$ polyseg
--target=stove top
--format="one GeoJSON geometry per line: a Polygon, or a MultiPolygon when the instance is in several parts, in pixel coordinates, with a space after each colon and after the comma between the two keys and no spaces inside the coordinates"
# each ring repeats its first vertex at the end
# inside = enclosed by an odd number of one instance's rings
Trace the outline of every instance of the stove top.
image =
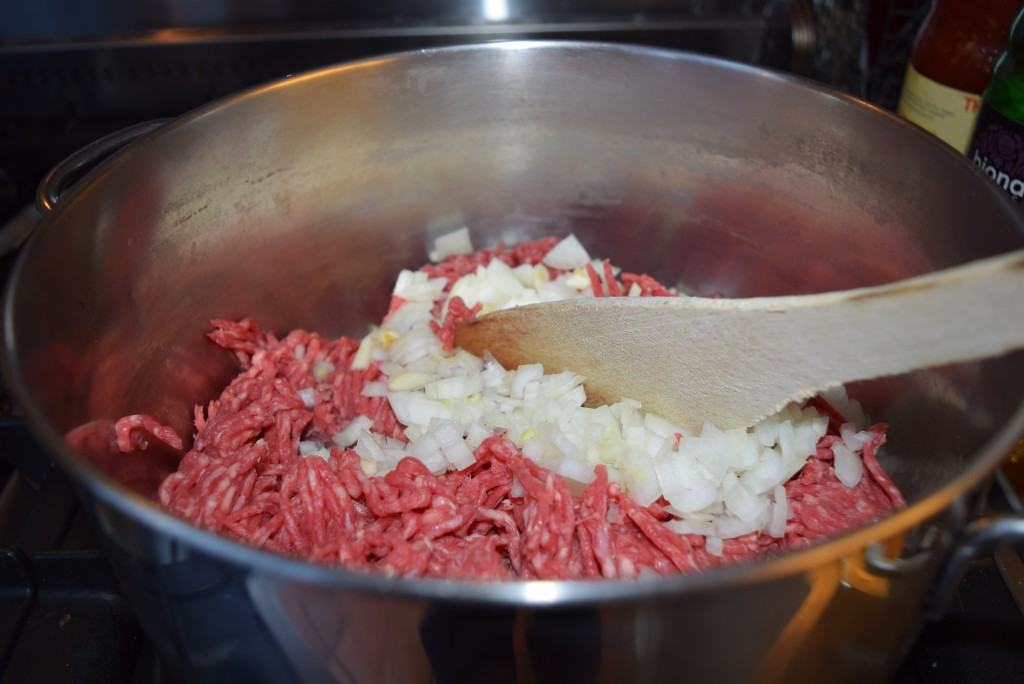
{"type": "Polygon", "coordinates": [[[161,681],[155,657],[133,615],[118,590],[111,568],[96,546],[92,532],[67,479],[50,466],[25,473],[14,468],[12,454],[29,455],[38,463],[47,464],[47,459],[15,418],[0,422],[0,564],[0,680],[14,682],[146,682],[161,681]]]}

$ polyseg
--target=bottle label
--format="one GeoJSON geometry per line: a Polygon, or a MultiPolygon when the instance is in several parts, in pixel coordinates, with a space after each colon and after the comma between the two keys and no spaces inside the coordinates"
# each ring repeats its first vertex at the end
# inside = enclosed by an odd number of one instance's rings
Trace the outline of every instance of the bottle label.
{"type": "Polygon", "coordinates": [[[919,73],[911,63],[908,67],[898,107],[898,114],[927,130],[963,153],[967,150],[976,117],[980,108],[980,95],[951,88],[934,81],[919,73]]]}
{"type": "Polygon", "coordinates": [[[987,102],[982,108],[967,157],[1007,192],[1018,202],[1024,197],[1024,126],[1006,117],[987,102]]]}

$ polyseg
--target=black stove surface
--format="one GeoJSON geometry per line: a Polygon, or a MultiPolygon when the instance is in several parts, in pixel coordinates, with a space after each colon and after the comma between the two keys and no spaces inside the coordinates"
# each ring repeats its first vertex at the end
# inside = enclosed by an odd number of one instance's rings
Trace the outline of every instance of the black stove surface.
{"type": "Polygon", "coordinates": [[[35,469],[31,474],[19,472],[12,464],[11,453],[30,454],[36,463],[46,464],[46,458],[17,420],[8,419],[0,423],[0,617],[0,682],[152,682],[158,672],[152,652],[130,609],[120,593],[107,560],[98,550],[90,527],[66,478],[51,467],[35,469]]]}
{"type": "MultiPolygon", "coordinates": [[[[67,479],[53,467],[38,468],[48,460],[16,417],[0,421],[0,682],[103,682],[113,684],[173,681],[161,667],[158,658],[118,588],[113,572],[102,553],[97,550],[90,526],[67,479]],[[22,473],[12,463],[35,463],[34,471],[22,473]]],[[[957,595],[942,620],[927,624],[896,675],[894,684],[959,684],[963,682],[1018,683],[1024,670],[1024,619],[991,558],[976,562],[961,582],[957,595]]],[[[998,509],[1006,506],[997,497],[992,504],[998,509]]]]}

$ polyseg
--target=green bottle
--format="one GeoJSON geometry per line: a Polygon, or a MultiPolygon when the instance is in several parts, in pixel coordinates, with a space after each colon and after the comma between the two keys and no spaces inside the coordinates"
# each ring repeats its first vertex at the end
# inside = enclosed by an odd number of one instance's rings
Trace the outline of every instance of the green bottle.
{"type": "Polygon", "coordinates": [[[967,154],[970,159],[1019,203],[1024,197],[1024,9],[1022,9],[1011,24],[1008,47],[995,63],[992,78],[984,95],[967,154]]]}

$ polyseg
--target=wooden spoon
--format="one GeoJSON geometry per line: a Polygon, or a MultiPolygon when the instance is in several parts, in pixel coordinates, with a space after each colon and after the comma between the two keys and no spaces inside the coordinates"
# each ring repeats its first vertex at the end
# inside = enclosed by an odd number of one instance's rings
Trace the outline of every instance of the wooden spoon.
{"type": "Polygon", "coordinates": [[[542,363],[547,373],[570,369],[585,376],[589,404],[609,403],[625,397],[642,401],[646,408],[692,431],[707,420],[723,428],[748,427],[792,401],[809,398],[821,391],[844,383],[997,355],[1024,346],[1024,254],[1023,250],[887,285],[811,295],[737,299],[617,297],[580,299],[531,305],[495,312],[464,324],[456,330],[456,345],[478,355],[489,350],[506,368],[528,363],[542,363]]]}

